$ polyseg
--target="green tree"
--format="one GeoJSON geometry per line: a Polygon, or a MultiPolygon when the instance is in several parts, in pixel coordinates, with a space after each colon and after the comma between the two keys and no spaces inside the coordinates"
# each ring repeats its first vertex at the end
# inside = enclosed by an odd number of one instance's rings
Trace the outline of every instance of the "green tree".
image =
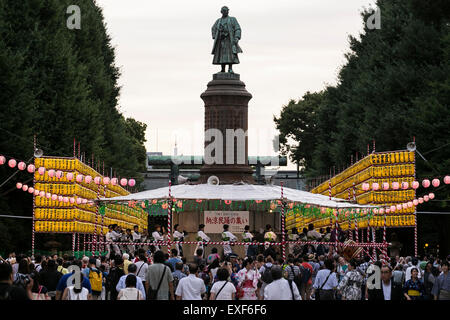
{"type": "MultiPolygon", "coordinates": [[[[358,37],[350,36],[349,41],[350,51],[345,55],[346,61],[339,72],[337,85],[328,87],[319,93],[324,98],[317,102],[315,118],[305,113],[293,113],[293,105],[289,108],[283,107],[279,118],[274,119],[282,137],[294,138],[294,143],[283,142],[284,149],[292,152],[292,160],[304,166],[305,177],[328,175],[331,167],[340,168],[349,164],[351,154],[367,155],[367,144],[376,139],[377,151],[405,149],[407,143],[415,137],[418,150],[426,156],[427,162],[418,157],[416,161],[416,173],[419,178],[442,176],[450,172],[450,150],[448,146],[450,133],[450,89],[449,54],[450,2],[441,0],[431,2],[420,0],[394,1],[380,0],[376,2],[381,12],[381,29],[369,29],[365,23],[373,11],[368,10],[362,11],[363,31],[358,37]],[[307,127],[314,127],[313,144],[304,144],[303,131],[307,127]],[[309,159],[302,155],[312,155],[309,159]]],[[[439,242],[445,247],[446,253],[450,252],[448,232],[443,232],[450,227],[450,218],[425,216],[419,216],[420,225],[436,232],[439,227],[439,242]]],[[[449,203],[441,200],[450,200],[448,187],[436,190],[436,200],[418,208],[424,211],[449,211],[449,203]]],[[[430,191],[418,189],[419,195],[430,191]]]]}
{"type": "MultiPolygon", "coordinates": [[[[119,177],[138,177],[145,169],[145,135],[146,125],[130,118],[126,120],[120,111],[119,104],[120,88],[118,84],[119,69],[115,64],[115,53],[106,29],[102,11],[93,0],[38,0],[16,1],[0,0],[0,154],[26,161],[33,156],[33,135],[37,136],[38,146],[44,150],[45,155],[62,156],[73,156],[73,138],[79,141],[88,160],[93,155],[95,159],[104,161],[107,168],[113,167],[119,177]],[[81,29],[68,29],[65,22],[69,16],[66,12],[67,7],[74,4],[81,8],[81,29]]],[[[31,184],[32,175],[21,172],[0,188],[0,213],[5,214],[31,216],[32,196],[14,189],[17,181],[31,184]]],[[[0,218],[0,236],[1,250],[29,251],[31,240],[31,222],[24,220],[7,220],[0,218]]],[[[0,169],[0,184],[14,171],[3,165],[0,169]]]]}

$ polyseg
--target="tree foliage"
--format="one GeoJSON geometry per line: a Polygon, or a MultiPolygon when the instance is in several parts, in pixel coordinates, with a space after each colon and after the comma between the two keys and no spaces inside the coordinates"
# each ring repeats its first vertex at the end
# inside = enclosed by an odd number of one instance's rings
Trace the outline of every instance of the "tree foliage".
{"type": "MultiPolygon", "coordinates": [[[[369,9],[362,12],[363,32],[357,37],[349,36],[350,51],[345,55],[346,61],[339,72],[337,85],[328,87],[318,93],[306,93],[298,102],[292,101],[282,109],[280,116],[274,119],[282,137],[291,137],[294,143],[282,139],[284,152],[290,151],[292,160],[301,165],[304,177],[315,177],[328,174],[331,167],[341,168],[350,165],[350,156],[357,152],[361,155],[367,155],[367,146],[375,139],[377,152],[404,149],[415,136],[417,148],[428,161],[417,157],[417,174],[419,178],[442,176],[450,173],[450,31],[450,2],[442,0],[433,1],[413,0],[398,1],[378,0],[377,4],[381,13],[381,29],[369,29],[365,22],[372,13],[369,9]]],[[[441,228],[440,239],[449,252],[450,239],[444,229],[450,227],[450,218],[422,218],[430,224],[436,222],[434,229],[441,228]]],[[[424,211],[450,211],[449,202],[436,201],[421,207],[424,211]]],[[[449,186],[436,190],[436,200],[450,200],[449,186]]],[[[419,189],[419,194],[430,191],[419,189]]]]}
{"type": "MultiPolygon", "coordinates": [[[[119,176],[134,177],[145,170],[145,150],[144,146],[146,125],[131,118],[125,119],[119,110],[120,88],[117,81],[121,73],[115,63],[115,52],[107,33],[102,11],[93,0],[36,0],[18,1],[0,0],[0,154],[27,161],[33,156],[33,134],[37,137],[38,146],[43,149],[45,155],[62,156],[73,156],[73,138],[79,141],[87,159],[102,160],[108,170],[111,166],[119,176]],[[65,21],[71,15],[66,13],[67,7],[74,4],[81,8],[81,29],[68,29],[65,21]]],[[[0,213],[31,216],[31,196],[13,189],[16,182],[29,180],[31,176],[26,173],[20,173],[0,189],[0,213]]],[[[0,219],[0,242],[10,249],[17,245],[16,250],[29,248],[32,223],[0,219]]],[[[13,171],[9,168],[0,168],[0,181],[4,181],[13,171]]]]}

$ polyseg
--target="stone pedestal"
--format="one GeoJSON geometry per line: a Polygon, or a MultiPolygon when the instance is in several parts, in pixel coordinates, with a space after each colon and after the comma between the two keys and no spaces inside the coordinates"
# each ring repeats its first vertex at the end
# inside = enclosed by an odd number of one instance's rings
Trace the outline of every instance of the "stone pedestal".
{"type": "MultiPolygon", "coordinates": [[[[210,176],[217,176],[220,180],[220,184],[230,184],[242,181],[248,183],[255,183],[252,174],[252,170],[248,163],[248,137],[245,135],[245,144],[240,144],[234,137],[234,143],[227,138],[227,129],[231,129],[235,130],[242,129],[246,134],[248,129],[248,103],[252,96],[245,88],[245,83],[241,81],[239,74],[223,72],[220,72],[213,75],[213,80],[208,83],[206,91],[200,95],[205,105],[205,132],[211,129],[217,129],[222,133],[223,141],[223,153],[220,163],[206,164],[200,169],[200,183],[206,183],[210,176]]],[[[210,143],[214,143],[214,140],[207,142],[205,136],[205,150],[210,143]]],[[[208,154],[205,154],[205,162],[207,159],[208,154]]]]}

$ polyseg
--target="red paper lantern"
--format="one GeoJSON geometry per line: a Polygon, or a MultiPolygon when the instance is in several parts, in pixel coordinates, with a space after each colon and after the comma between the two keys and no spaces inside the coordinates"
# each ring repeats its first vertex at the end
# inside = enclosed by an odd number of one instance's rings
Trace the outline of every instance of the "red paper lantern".
{"type": "Polygon", "coordinates": [[[46,192],[46,197],[47,199],[51,199],[52,194],[48,192],[47,194],[46,192]]]}
{"type": "Polygon", "coordinates": [[[402,182],[401,187],[402,185],[402,189],[404,189],[404,190],[409,188],[409,183],[407,182],[402,182]]]}
{"type": "Polygon", "coordinates": [[[401,210],[402,209],[402,205],[401,204],[397,204],[396,207],[397,210],[401,210]]]}
{"type": "Polygon", "coordinates": [[[380,214],[384,214],[385,210],[384,208],[380,208],[379,211],[380,214]]]}
{"type": "Polygon", "coordinates": [[[413,189],[415,189],[419,188],[420,184],[418,181],[413,181],[412,186],[413,189]]]}
{"type": "Polygon", "coordinates": [[[33,187],[29,187],[28,190],[29,193],[32,194],[33,194],[35,190],[34,189],[33,187]]]}
{"type": "Polygon", "coordinates": [[[396,211],[396,206],[392,205],[391,207],[390,205],[390,211],[392,212],[396,211]]]}
{"type": "Polygon", "coordinates": [[[16,166],[17,162],[15,159],[10,159],[8,162],[9,167],[14,168],[16,166]]]}
{"type": "Polygon", "coordinates": [[[419,204],[422,204],[424,201],[423,197],[419,197],[418,200],[419,204]]]}
{"type": "Polygon", "coordinates": [[[21,189],[23,185],[22,183],[18,182],[16,185],[17,189],[21,189]]]}
{"type": "Polygon", "coordinates": [[[108,177],[104,177],[103,180],[103,184],[108,185],[111,181],[112,180],[108,177]]]}
{"type": "Polygon", "coordinates": [[[85,177],[85,182],[86,184],[90,184],[92,181],[92,176],[89,175],[85,177]]]}
{"type": "Polygon", "coordinates": [[[122,178],[120,181],[121,186],[124,186],[122,187],[126,186],[128,181],[126,180],[128,179],[122,178]]]}
{"type": "Polygon", "coordinates": [[[56,177],[60,179],[61,178],[63,177],[63,172],[61,170],[57,170],[59,171],[56,171],[56,177]]]}
{"type": "Polygon", "coordinates": [[[375,191],[379,189],[379,187],[380,187],[378,183],[373,183],[372,185],[372,189],[375,191]]]}
{"type": "Polygon", "coordinates": [[[134,187],[136,183],[135,179],[130,179],[128,182],[128,184],[130,187],[134,187]]]}
{"type": "Polygon", "coordinates": [[[434,179],[432,180],[432,184],[434,187],[438,187],[440,184],[440,180],[438,179],[434,179]]]}
{"type": "Polygon", "coordinates": [[[26,192],[28,190],[28,186],[27,185],[23,185],[22,190],[26,192]]]}
{"type": "Polygon", "coordinates": [[[419,201],[416,199],[413,200],[413,205],[416,206],[419,204],[419,201]]]}
{"type": "Polygon", "coordinates": [[[225,204],[229,205],[233,202],[230,200],[225,200],[225,202],[224,200],[225,204]]]}
{"type": "Polygon", "coordinates": [[[434,199],[435,198],[435,194],[433,193],[431,193],[427,196],[429,196],[429,199],[434,199]]]}
{"type": "Polygon", "coordinates": [[[430,180],[426,179],[425,178],[422,182],[422,186],[426,188],[428,188],[430,185],[430,180]]]}
{"type": "Polygon", "coordinates": [[[411,208],[413,207],[413,202],[411,201],[410,200],[407,204],[408,207],[411,208]]]}
{"type": "Polygon", "coordinates": [[[41,167],[38,169],[38,173],[41,175],[44,175],[46,170],[45,167],[41,167]]]}
{"type": "Polygon", "coordinates": [[[114,186],[118,184],[118,179],[116,178],[112,178],[111,180],[111,184],[114,186]]]}
{"type": "Polygon", "coordinates": [[[450,184],[450,176],[445,176],[443,180],[445,184],[450,184]]]}
{"type": "Polygon", "coordinates": [[[72,172],[68,172],[66,176],[68,181],[71,181],[72,180],[74,176],[72,172]]]}
{"type": "Polygon", "coordinates": [[[54,202],[55,201],[58,199],[58,195],[57,194],[53,194],[51,198],[54,202]]]}
{"type": "Polygon", "coordinates": [[[98,177],[98,176],[94,178],[94,183],[98,185],[101,183],[101,177],[98,177]]]}
{"type": "Polygon", "coordinates": [[[427,195],[426,194],[423,198],[425,202],[429,201],[429,196],[427,195]]]}
{"type": "Polygon", "coordinates": [[[26,169],[26,164],[23,162],[19,162],[17,166],[19,170],[23,171],[24,170],[26,169]]]}
{"type": "Polygon", "coordinates": [[[6,158],[4,156],[0,156],[0,165],[2,165],[6,163],[6,158]]]}
{"type": "Polygon", "coordinates": [[[80,183],[84,182],[83,181],[83,177],[84,179],[83,175],[79,174],[76,176],[76,181],[80,183]]]}
{"type": "Polygon", "coordinates": [[[48,176],[50,177],[54,177],[55,175],[55,170],[51,169],[48,171],[48,176]]]}
{"type": "Polygon", "coordinates": [[[389,187],[389,183],[385,182],[383,182],[382,187],[383,185],[383,190],[388,190],[390,186],[389,187]]]}
{"type": "Polygon", "coordinates": [[[392,187],[394,190],[398,190],[400,186],[398,182],[394,182],[392,183],[392,187]]]}

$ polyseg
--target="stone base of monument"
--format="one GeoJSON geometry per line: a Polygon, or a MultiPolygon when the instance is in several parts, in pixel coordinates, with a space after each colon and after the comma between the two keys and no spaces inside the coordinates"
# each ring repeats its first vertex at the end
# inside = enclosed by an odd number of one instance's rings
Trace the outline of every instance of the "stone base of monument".
{"type": "MultiPolygon", "coordinates": [[[[236,73],[223,72],[219,72],[213,75],[213,80],[207,84],[207,90],[200,95],[205,104],[205,132],[211,129],[216,129],[220,131],[223,139],[223,150],[220,164],[214,164],[204,165],[200,171],[200,183],[206,183],[210,176],[217,176],[220,180],[220,184],[229,184],[238,182],[255,183],[252,174],[252,170],[248,163],[248,138],[246,134],[248,129],[248,103],[252,96],[245,88],[245,83],[240,80],[240,75],[236,73]],[[231,130],[237,134],[230,139],[226,132],[231,130]]],[[[205,159],[209,156],[206,151],[209,144],[215,142],[214,141],[205,141],[205,159]]],[[[214,157],[216,153],[210,156],[214,157]]]]}

